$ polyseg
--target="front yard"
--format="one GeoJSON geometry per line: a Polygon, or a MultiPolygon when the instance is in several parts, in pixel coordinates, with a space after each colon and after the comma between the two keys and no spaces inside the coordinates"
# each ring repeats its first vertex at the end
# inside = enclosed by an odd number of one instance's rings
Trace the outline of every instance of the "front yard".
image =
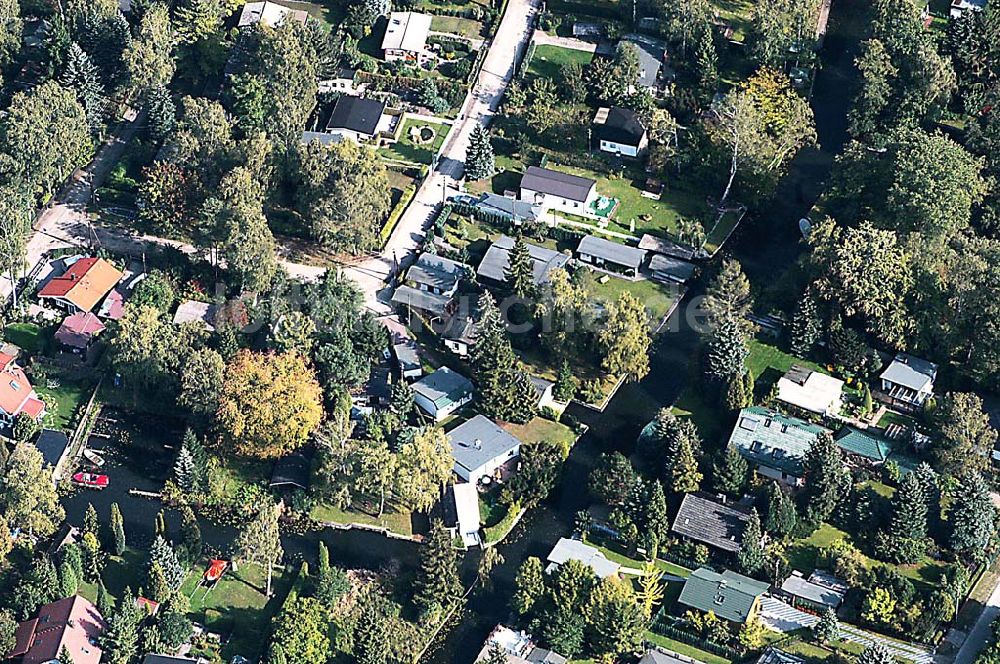
{"type": "Polygon", "coordinates": [[[399,132],[399,140],[388,146],[379,148],[378,152],[384,159],[412,164],[419,164],[430,165],[447,136],[450,126],[445,123],[437,123],[411,117],[405,120],[399,132]],[[432,136],[418,137],[411,136],[411,132],[418,135],[421,131],[432,136]]]}

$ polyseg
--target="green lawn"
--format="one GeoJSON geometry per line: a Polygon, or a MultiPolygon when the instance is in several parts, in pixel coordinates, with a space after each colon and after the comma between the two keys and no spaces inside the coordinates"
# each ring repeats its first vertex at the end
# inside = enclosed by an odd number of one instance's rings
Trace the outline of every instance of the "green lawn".
{"type": "Polygon", "coordinates": [[[836,542],[850,539],[847,533],[824,522],[814,533],[807,538],[796,541],[790,545],[787,551],[789,564],[795,569],[807,573],[813,571],[817,566],[817,562],[821,550],[830,546],[836,542]]]}
{"type": "Polygon", "coordinates": [[[336,506],[320,503],[313,508],[310,516],[315,520],[343,524],[355,523],[384,528],[401,535],[412,536],[413,532],[410,513],[387,503],[385,510],[380,518],[373,513],[377,511],[377,503],[371,513],[358,509],[351,508],[346,511],[340,509],[336,506]]]}
{"type": "MultiPolygon", "coordinates": [[[[141,550],[128,546],[122,557],[109,556],[101,575],[108,593],[117,601],[127,587],[131,589],[134,594],[144,584],[143,570],[148,558],[148,554],[145,550],[141,550]]],[[[93,583],[84,583],[79,586],[79,593],[92,602],[96,602],[97,590],[97,585],[93,583]]]]}
{"type": "Polygon", "coordinates": [[[483,25],[481,22],[469,18],[446,16],[432,16],[431,30],[437,32],[449,33],[463,36],[473,39],[480,39],[482,35],[483,25]]]}
{"type": "MultiPolygon", "coordinates": [[[[616,550],[603,545],[587,537],[583,540],[590,545],[599,549],[607,559],[617,563],[625,567],[633,569],[641,569],[646,565],[646,561],[640,559],[632,558],[616,550]]],[[[655,563],[657,569],[661,572],[686,578],[692,573],[692,570],[663,560],[657,559],[655,563]]]]}
{"type": "Polygon", "coordinates": [[[574,62],[578,63],[583,67],[589,65],[593,58],[593,53],[546,44],[536,46],[527,73],[537,76],[549,78],[557,82],[561,79],[561,66],[574,62]]]}
{"type": "Polygon", "coordinates": [[[600,283],[596,280],[608,275],[601,273],[595,273],[595,279],[589,288],[589,292],[593,301],[606,304],[617,301],[623,292],[628,292],[644,304],[650,315],[650,323],[657,324],[663,318],[672,306],[678,295],[671,287],[648,279],[635,281],[609,276],[606,282],[600,283]]]}
{"type": "Polygon", "coordinates": [[[891,424],[895,424],[907,428],[913,428],[915,425],[915,421],[911,416],[895,412],[890,410],[886,410],[877,422],[877,426],[881,428],[886,428],[891,424]]]}
{"type": "Polygon", "coordinates": [[[523,442],[531,442],[544,441],[558,446],[566,456],[577,439],[576,433],[567,425],[537,416],[524,425],[507,423],[502,427],[523,442]]]}
{"type": "Polygon", "coordinates": [[[742,218],[742,215],[735,211],[727,211],[722,218],[718,220],[714,227],[706,230],[707,236],[704,246],[705,251],[712,255],[716,253],[735,228],[742,218]]]}
{"type": "Polygon", "coordinates": [[[387,147],[379,148],[378,153],[385,159],[410,163],[430,165],[435,155],[443,143],[451,126],[444,123],[435,123],[408,117],[399,132],[399,140],[387,147]],[[428,127],[435,132],[432,141],[425,143],[415,143],[410,136],[410,129],[415,127],[428,127]]]}
{"type": "Polygon", "coordinates": [[[702,650],[695,647],[668,637],[663,636],[651,631],[647,631],[644,635],[644,639],[654,644],[675,652],[692,658],[704,664],[730,664],[731,660],[725,658],[719,655],[702,650]]]}
{"type": "Polygon", "coordinates": [[[12,323],[5,328],[3,334],[5,341],[16,345],[29,354],[34,355],[43,353],[48,344],[47,341],[49,336],[44,329],[34,323],[12,323]]]}
{"type": "Polygon", "coordinates": [[[58,429],[69,429],[77,408],[89,398],[93,386],[88,384],[69,381],[63,378],[53,377],[45,381],[38,381],[34,386],[39,395],[45,403],[51,418],[49,426],[58,429]],[[57,382],[57,386],[50,387],[50,381],[57,382]]]}

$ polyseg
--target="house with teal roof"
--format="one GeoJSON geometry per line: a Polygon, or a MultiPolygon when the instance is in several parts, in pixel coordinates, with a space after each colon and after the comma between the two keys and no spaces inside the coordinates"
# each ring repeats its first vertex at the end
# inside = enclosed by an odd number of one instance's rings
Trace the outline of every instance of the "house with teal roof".
{"type": "Polygon", "coordinates": [[[874,465],[880,465],[886,461],[892,453],[892,448],[888,440],[874,433],[850,426],[844,426],[835,434],[834,438],[838,446],[849,456],[874,465]]]}
{"type": "Polygon", "coordinates": [[[808,449],[821,433],[833,433],[825,427],[763,407],[749,407],[741,410],[728,444],[734,447],[754,466],[760,474],[792,486],[800,486],[804,483],[802,462],[808,449]]]}

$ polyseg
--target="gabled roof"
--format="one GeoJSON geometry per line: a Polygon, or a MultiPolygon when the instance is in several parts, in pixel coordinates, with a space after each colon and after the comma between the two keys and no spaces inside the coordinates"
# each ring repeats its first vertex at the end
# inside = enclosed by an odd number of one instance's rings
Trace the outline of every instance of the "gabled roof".
{"type": "Polygon", "coordinates": [[[706,568],[698,568],[687,578],[678,600],[680,603],[705,612],[712,611],[719,617],[742,624],[748,619],[759,597],[769,589],[769,584],[726,570],[720,574],[706,568]]]}
{"type": "Polygon", "coordinates": [[[845,426],[835,434],[834,439],[838,446],[847,453],[857,455],[880,463],[886,461],[892,452],[892,447],[888,440],[869,432],[849,426],[845,426]]]}
{"type": "Polygon", "coordinates": [[[931,362],[903,353],[899,353],[880,376],[884,380],[917,391],[930,390],[936,378],[938,366],[931,362]]]}
{"type": "Polygon", "coordinates": [[[761,655],[755,664],[806,664],[806,659],[769,646],[761,655]]]}
{"type": "Polygon", "coordinates": [[[74,262],[63,274],[49,280],[38,293],[39,298],[59,298],[67,300],[83,311],[90,311],[106,295],[112,290],[123,274],[109,262],[99,258],[82,258],[74,262]]]}
{"type": "Polygon", "coordinates": [[[473,384],[469,379],[453,371],[447,367],[442,367],[412,384],[412,388],[414,392],[434,404],[437,409],[444,408],[454,403],[467,399],[473,392],[473,384]]]}
{"type": "Polygon", "coordinates": [[[658,648],[652,648],[643,655],[638,664],[704,664],[700,660],[696,660],[688,657],[682,657],[674,653],[667,652],[658,648]]]}
{"type": "MultiPolygon", "coordinates": [[[[489,248],[483,258],[477,270],[477,275],[499,282],[506,282],[509,265],[510,251],[515,247],[515,239],[502,234],[489,248]]],[[[547,282],[549,272],[554,269],[563,267],[570,261],[570,257],[557,251],[531,243],[525,242],[532,264],[533,281],[536,285],[547,282]]]]}
{"type": "Polygon", "coordinates": [[[592,235],[587,235],[581,239],[577,249],[578,254],[593,256],[620,265],[637,269],[641,266],[646,254],[644,250],[611,241],[592,235]]]}
{"type": "Polygon", "coordinates": [[[448,432],[448,436],[454,460],[456,464],[471,472],[476,470],[494,459],[507,456],[510,451],[519,448],[521,441],[495,423],[483,415],[477,415],[448,432]]]}
{"type": "Polygon", "coordinates": [[[695,265],[686,261],[660,254],[654,254],[650,261],[649,268],[655,278],[681,284],[685,283],[693,278],[697,269],[695,265]]]}
{"type": "Polygon", "coordinates": [[[305,23],[308,18],[308,13],[303,10],[294,10],[271,0],[265,0],[261,2],[246,2],[239,17],[238,27],[246,27],[258,23],[262,23],[269,27],[275,27],[286,20],[305,23]]]}
{"type": "Polygon", "coordinates": [[[579,540],[566,538],[560,538],[547,557],[548,562],[556,566],[561,565],[570,560],[576,560],[591,568],[596,576],[603,578],[617,574],[620,568],[619,564],[606,558],[600,550],[579,540]]]}
{"type": "Polygon", "coordinates": [[[22,412],[26,412],[33,417],[37,417],[44,409],[44,405],[35,395],[34,390],[24,371],[17,363],[12,355],[0,353],[0,410],[10,416],[15,417],[22,412]]]}
{"type": "Polygon", "coordinates": [[[216,305],[210,303],[192,300],[187,300],[179,304],[172,319],[174,324],[179,325],[185,323],[198,323],[210,331],[214,330],[214,325],[218,308],[216,305]]]}
{"type": "Polygon", "coordinates": [[[447,312],[448,305],[452,302],[452,298],[447,296],[425,291],[403,284],[396,288],[391,299],[392,303],[427,312],[436,315],[442,315],[447,312]]]}
{"type": "Polygon", "coordinates": [[[697,251],[689,246],[678,243],[668,239],[646,233],[642,235],[638,244],[638,248],[667,256],[684,260],[691,260],[697,251]]]}
{"type": "Polygon", "coordinates": [[[804,578],[800,572],[794,570],[791,575],[783,582],[781,588],[783,592],[798,598],[804,599],[814,604],[822,605],[835,610],[843,601],[845,593],[833,588],[813,582],[804,578]]]}
{"type": "Polygon", "coordinates": [[[54,335],[55,339],[61,344],[72,348],[85,349],[95,337],[105,330],[105,326],[96,315],[90,312],[77,312],[64,319],[54,335]]]}
{"type": "Polygon", "coordinates": [[[432,20],[431,15],[412,12],[391,12],[381,46],[382,50],[400,50],[414,52],[422,51],[425,47],[432,20]]]}
{"type": "Polygon", "coordinates": [[[830,433],[828,429],[781,413],[764,407],[749,407],[741,410],[736,424],[729,439],[729,445],[736,447],[745,458],[757,464],[777,469],[794,476],[800,476],[802,472],[802,459],[814,440],[822,433],[830,433]]]}
{"type": "Polygon", "coordinates": [[[520,183],[520,188],[551,195],[579,202],[585,202],[596,185],[595,180],[536,166],[530,166],[526,171],[520,183]]]}
{"type": "Polygon", "coordinates": [[[527,201],[523,201],[492,193],[485,193],[475,204],[475,208],[498,213],[508,218],[517,217],[521,220],[535,220],[539,218],[543,211],[541,207],[527,201]]]}
{"type": "Polygon", "coordinates": [[[348,95],[342,95],[337,100],[327,125],[327,130],[346,129],[368,136],[374,136],[379,122],[385,110],[385,102],[348,95]]]}
{"type": "Polygon", "coordinates": [[[468,267],[463,263],[425,252],[419,255],[413,265],[407,270],[405,280],[413,283],[443,290],[449,290],[463,277],[468,267]]]}
{"type": "MultiPolygon", "coordinates": [[[[75,664],[98,664],[101,658],[102,652],[95,644],[106,628],[104,620],[94,605],[81,596],[76,595],[42,606],[39,611],[39,615],[33,626],[26,652],[22,659],[22,664],[41,664],[56,661],[64,646],[68,651],[75,664]]],[[[18,648],[23,645],[19,641],[18,648]]]]}
{"type": "Polygon", "coordinates": [[[663,48],[657,41],[637,36],[630,35],[622,41],[634,46],[639,62],[639,70],[636,84],[642,87],[651,88],[657,85],[660,71],[663,65],[663,48]]]}
{"type": "Polygon", "coordinates": [[[671,527],[672,531],[694,540],[699,541],[724,551],[735,552],[739,549],[749,517],[747,513],[733,506],[719,503],[697,494],[685,494],[680,507],[671,527]]]}
{"type": "Polygon", "coordinates": [[[646,130],[637,115],[630,109],[615,106],[610,108],[605,107],[598,110],[594,120],[596,139],[638,147],[646,134],[646,130]]]}

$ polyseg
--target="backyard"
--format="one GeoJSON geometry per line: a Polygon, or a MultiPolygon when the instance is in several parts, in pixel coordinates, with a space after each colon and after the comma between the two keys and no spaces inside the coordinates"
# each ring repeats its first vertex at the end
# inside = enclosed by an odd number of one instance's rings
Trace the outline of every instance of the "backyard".
{"type": "Polygon", "coordinates": [[[51,335],[34,323],[13,323],[6,326],[3,334],[4,340],[17,346],[30,355],[44,354],[47,344],[47,340],[51,335]]]}
{"type": "Polygon", "coordinates": [[[42,381],[36,381],[34,385],[36,391],[46,404],[50,419],[47,425],[54,429],[65,430],[70,428],[77,410],[90,396],[93,385],[83,382],[72,381],[54,376],[42,381]]]}
{"type": "Polygon", "coordinates": [[[382,528],[401,535],[412,536],[413,532],[411,513],[387,502],[384,512],[381,516],[377,516],[378,497],[361,500],[364,504],[364,510],[355,504],[346,510],[342,510],[337,506],[325,503],[318,503],[313,509],[310,515],[316,521],[340,524],[360,524],[382,528]]]}
{"type": "Polygon", "coordinates": [[[542,441],[560,446],[566,456],[577,438],[577,434],[566,425],[541,417],[536,417],[525,424],[504,423],[503,427],[522,442],[531,442],[542,441]]]}
{"type": "Polygon", "coordinates": [[[593,58],[593,53],[586,51],[572,49],[546,44],[536,46],[527,71],[529,75],[544,77],[557,81],[561,79],[561,66],[574,62],[578,63],[583,67],[589,65],[593,58]]]}
{"type": "Polygon", "coordinates": [[[450,126],[445,123],[436,123],[421,119],[413,118],[406,118],[399,133],[399,140],[390,145],[381,148],[377,151],[384,159],[412,164],[421,164],[430,165],[447,136],[450,126]]]}
{"type": "Polygon", "coordinates": [[[481,39],[483,30],[483,23],[474,19],[462,17],[444,16],[435,15],[432,19],[431,30],[438,32],[459,35],[472,39],[481,39]]]}

